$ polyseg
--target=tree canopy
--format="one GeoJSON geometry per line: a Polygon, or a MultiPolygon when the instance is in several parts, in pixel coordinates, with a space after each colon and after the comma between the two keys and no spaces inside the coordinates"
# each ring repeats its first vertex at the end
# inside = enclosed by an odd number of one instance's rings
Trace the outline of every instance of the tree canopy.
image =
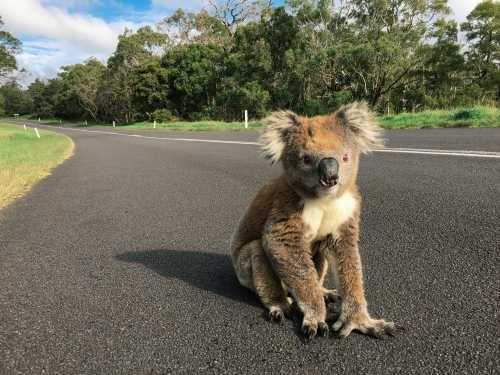
{"type": "MultiPolygon", "coordinates": [[[[478,104],[497,106],[500,100],[500,2],[496,0],[482,0],[467,17],[467,21],[459,25],[451,18],[447,0],[287,0],[283,6],[272,6],[272,1],[243,0],[218,2],[210,0],[205,9],[195,14],[179,9],[154,27],[146,26],[134,31],[125,29],[112,56],[105,63],[92,58],[82,63],[63,67],[56,78],[44,81],[36,80],[21,96],[19,87],[12,83],[0,87],[0,106],[11,100],[26,103],[16,107],[19,112],[32,113],[38,117],[56,117],[66,119],[86,119],[98,122],[168,121],[209,119],[231,121],[241,119],[247,109],[251,118],[261,118],[272,110],[289,109],[305,115],[314,115],[332,112],[344,103],[356,100],[366,101],[376,112],[387,113],[470,106],[478,104]],[[464,44],[459,41],[459,31],[464,37],[464,44]]],[[[0,74],[17,69],[15,54],[19,51],[20,43],[8,33],[0,31],[0,74]]]]}
{"type": "Polygon", "coordinates": [[[0,15],[0,79],[4,80],[10,78],[10,74],[11,74],[18,69],[17,62],[15,56],[21,52],[21,43],[18,39],[13,36],[8,32],[2,29],[4,24],[0,15]]]}

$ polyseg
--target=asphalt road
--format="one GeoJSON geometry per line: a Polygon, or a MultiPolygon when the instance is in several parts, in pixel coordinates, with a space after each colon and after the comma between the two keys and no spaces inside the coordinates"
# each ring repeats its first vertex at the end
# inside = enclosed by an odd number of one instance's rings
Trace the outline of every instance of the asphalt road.
{"type": "Polygon", "coordinates": [[[146,136],[150,138],[115,135],[111,129],[57,129],[75,140],[75,154],[23,196],[0,211],[0,374],[11,374],[495,374],[500,373],[500,157],[500,136],[500,128],[403,131],[386,132],[390,152],[376,152],[362,158],[358,180],[363,198],[360,248],[364,269],[366,295],[372,317],[393,320],[407,329],[396,338],[384,341],[354,333],[345,340],[336,340],[333,335],[307,342],[300,333],[300,322],[270,323],[258,298],[238,284],[227,251],[234,225],[260,186],[281,171],[258,156],[257,133],[220,133],[114,132],[146,136]],[[478,156],[406,153],[394,148],[470,151],[478,156]],[[194,142],[150,137],[237,141],[249,143],[194,142]]]}

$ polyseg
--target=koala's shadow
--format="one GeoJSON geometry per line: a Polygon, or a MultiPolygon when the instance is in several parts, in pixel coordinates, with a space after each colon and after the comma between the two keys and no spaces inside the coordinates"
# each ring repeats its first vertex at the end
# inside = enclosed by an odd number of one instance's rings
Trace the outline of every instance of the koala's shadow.
{"type": "Polygon", "coordinates": [[[192,285],[197,288],[203,290],[240,302],[248,304],[252,306],[264,308],[259,299],[255,294],[240,285],[233,268],[229,255],[194,251],[161,249],[156,250],[142,251],[134,251],[116,255],[116,259],[121,261],[142,264],[165,278],[173,279],[177,279],[192,285]]]}
{"type": "MultiPolygon", "coordinates": [[[[235,301],[244,303],[262,310],[262,319],[271,323],[269,319],[269,312],[261,302],[258,296],[241,285],[237,278],[229,255],[194,251],[162,249],[139,251],[128,252],[116,255],[115,258],[120,261],[140,264],[152,270],[158,274],[168,279],[177,279],[187,283],[201,290],[207,291],[235,301]]],[[[309,342],[301,330],[302,313],[294,303],[291,314],[286,320],[291,323],[291,327],[295,335],[305,344],[309,342]]]]}

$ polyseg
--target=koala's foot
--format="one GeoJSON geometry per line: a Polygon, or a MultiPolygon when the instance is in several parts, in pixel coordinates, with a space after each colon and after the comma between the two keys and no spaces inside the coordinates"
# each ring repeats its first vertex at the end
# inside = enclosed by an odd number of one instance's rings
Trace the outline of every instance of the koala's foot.
{"type": "Polygon", "coordinates": [[[301,329],[303,334],[309,339],[313,339],[316,335],[320,337],[324,337],[328,334],[329,330],[328,326],[325,322],[321,322],[305,319],[304,319],[302,324],[302,328],[301,329]]]}
{"type": "Polygon", "coordinates": [[[293,318],[294,316],[292,309],[292,308],[289,303],[288,305],[274,305],[269,307],[269,319],[273,322],[280,323],[284,321],[285,317],[288,318],[293,318]]]}
{"type": "Polygon", "coordinates": [[[394,337],[397,332],[405,330],[404,328],[392,322],[388,322],[384,320],[378,320],[372,319],[366,312],[360,312],[356,314],[351,314],[342,312],[342,313],[336,322],[331,328],[335,331],[340,331],[337,338],[342,339],[346,337],[354,330],[360,331],[361,333],[373,336],[380,339],[386,339],[390,337],[394,337]]]}
{"type": "Polygon", "coordinates": [[[325,300],[325,303],[334,302],[339,302],[341,299],[341,297],[339,293],[335,289],[331,290],[325,289],[327,288],[322,288],[322,292],[325,300]]]}

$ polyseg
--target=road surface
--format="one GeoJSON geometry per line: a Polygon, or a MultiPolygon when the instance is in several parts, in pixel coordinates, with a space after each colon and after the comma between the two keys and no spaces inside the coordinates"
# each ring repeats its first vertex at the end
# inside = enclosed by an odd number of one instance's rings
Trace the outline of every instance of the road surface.
{"type": "Polygon", "coordinates": [[[300,332],[300,322],[270,323],[258,298],[238,284],[228,253],[228,243],[237,221],[260,186],[281,172],[279,166],[271,167],[259,154],[256,133],[197,133],[130,131],[116,129],[48,127],[26,124],[67,134],[75,141],[75,154],[20,198],[0,211],[0,374],[424,374],[500,374],[500,129],[439,129],[386,131],[388,149],[362,157],[358,181],[363,198],[360,247],[369,312],[373,317],[393,320],[407,329],[395,339],[383,341],[354,333],[344,340],[336,340],[333,335],[307,342],[300,332]]]}

